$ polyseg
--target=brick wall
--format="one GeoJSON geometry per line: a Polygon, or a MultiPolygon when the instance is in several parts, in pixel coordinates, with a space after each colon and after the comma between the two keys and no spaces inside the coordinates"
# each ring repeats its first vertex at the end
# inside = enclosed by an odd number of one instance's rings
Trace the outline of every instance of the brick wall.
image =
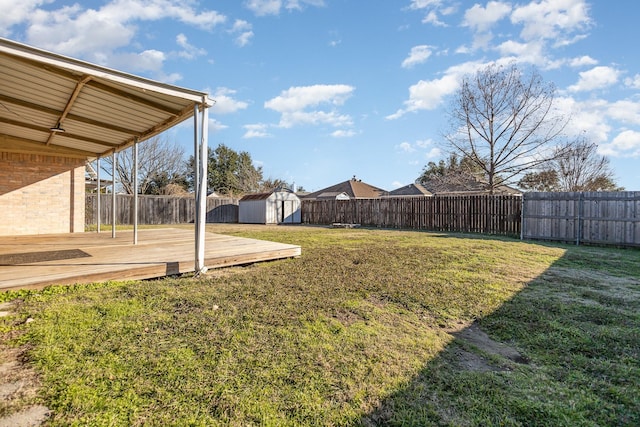
{"type": "Polygon", "coordinates": [[[84,202],[85,184],[84,159],[4,152],[0,152],[0,235],[19,235],[80,232],[84,231],[84,202]]]}

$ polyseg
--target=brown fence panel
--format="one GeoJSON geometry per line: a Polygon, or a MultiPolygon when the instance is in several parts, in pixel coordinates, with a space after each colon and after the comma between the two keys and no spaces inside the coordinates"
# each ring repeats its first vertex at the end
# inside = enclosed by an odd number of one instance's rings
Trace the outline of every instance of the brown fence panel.
{"type": "Polygon", "coordinates": [[[582,244],[598,244],[635,247],[640,246],[640,192],[567,192],[563,193],[525,193],[523,204],[522,237],[526,239],[552,240],[582,244]]]}
{"type": "MultiPolygon", "coordinates": [[[[170,224],[193,223],[196,211],[195,200],[193,196],[186,197],[174,196],[159,196],[139,195],[138,224],[170,224]]],[[[206,221],[210,223],[238,223],[238,208],[239,200],[230,198],[213,198],[207,198],[207,212],[206,221]]],[[[133,195],[117,194],[116,199],[116,224],[133,224],[134,207],[133,195]]],[[[112,194],[102,194],[100,198],[101,223],[110,225],[112,217],[112,194]]],[[[97,194],[86,194],[85,224],[91,225],[96,223],[97,200],[97,194]]]]}
{"type": "Polygon", "coordinates": [[[464,196],[408,197],[344,200],[302,200],[302,223],[317,224],[349,223],[372,227],[395,228],[439,231],[470,232],[511,235],[520,235],[520,220],[521,196],[507,196],[474,195],[464,196]]]}

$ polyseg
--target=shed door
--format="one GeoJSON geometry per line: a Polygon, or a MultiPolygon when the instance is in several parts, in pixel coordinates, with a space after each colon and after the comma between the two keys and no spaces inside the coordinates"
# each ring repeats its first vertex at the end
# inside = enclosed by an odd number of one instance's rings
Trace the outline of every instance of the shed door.
{"type": "Polygon", "coordinates": [[[293,200],[286,201],[282,201],[281,218],[281,223],[295,223],[300,222],[299,215],[299,210],[297,201],[293,200]]]}

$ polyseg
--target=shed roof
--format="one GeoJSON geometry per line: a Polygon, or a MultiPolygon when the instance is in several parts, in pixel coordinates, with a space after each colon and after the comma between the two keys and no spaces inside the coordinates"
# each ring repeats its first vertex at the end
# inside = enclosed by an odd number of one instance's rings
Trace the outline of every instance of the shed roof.
{"type": "Polygon", "coordinates": [[[269,192],[265,193],[256,193],[244,195],[240,200],[241,201],[250,201],[265,200],[269,198],[273,193],[274,192],[269,192]]]}
{"type": "Polygon", "coordinates": [[[115,151],[119,151],[133,144],[136,139],[140,141],[150,138],[193,116],[195,106],[204,107],[214,104],[206,93],[182,88],[139,77],[32,47],[0,37],[0,115],[0,149],[17,152],[59,155],[89,159],[115,151]]]}
{"type": "Polygon", "coordinates": [[[287,189],[276,189],[268,192],[258,193],[253,193],[244,195],[239,201],[250,201],[267,200],[271,196],[276,193],[280,194],[284,193],[293,197],[297,199],[297,195],[291,191],[287,189]]]}

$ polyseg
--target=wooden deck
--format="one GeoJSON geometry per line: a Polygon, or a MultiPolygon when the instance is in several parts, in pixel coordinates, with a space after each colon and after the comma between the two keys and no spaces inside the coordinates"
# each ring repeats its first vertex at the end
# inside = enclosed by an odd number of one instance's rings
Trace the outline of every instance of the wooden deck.
{"type": "MultiPolygon", "coordinates": [[[[115,240],[111,236],[111,232],[31,236],[4,236],[0,238],[0,291],[12,289],[39,288],[52,284],[67,284],[97,282],[112,280],[145,279],[190,272],[194,272],[194,233],[192,229],[138,229],[138,245],[133,245],[132,231],[119,231],[115,240]]],[[[299,246],[206,233],[205,264],[209,269],[298,256],[302,251],[299,246]]]]}

